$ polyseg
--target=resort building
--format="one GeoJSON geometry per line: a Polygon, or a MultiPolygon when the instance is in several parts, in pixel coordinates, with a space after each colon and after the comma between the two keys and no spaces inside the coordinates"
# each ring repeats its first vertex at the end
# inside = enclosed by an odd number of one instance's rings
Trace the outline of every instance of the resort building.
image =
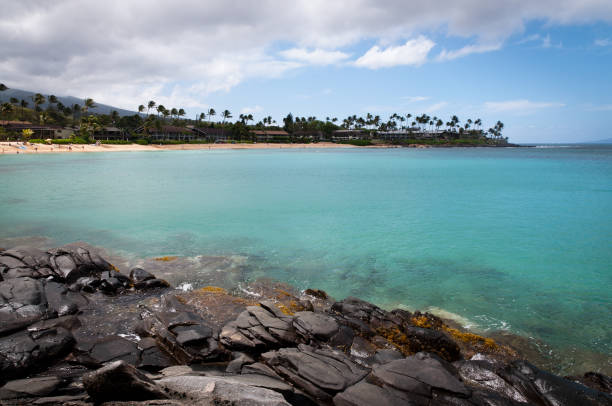
{"type": "Polygon", "coordinates": [[[342,141],[359,140],[368,139],[369,135],[367,131],[354,129],[344,129],[342,130],[337,130],[333,132],[332,137],[332,141],[342,141]]]}
{"type": "Polygon", "coordinates": [[[125,139],[126,133],[121,129],[116,127],[110,126],[104,126],[101,130],[94,132],[93,137],[97,140],[118,140],[125,139]]]}
{"type": "Polygon", "coordinates": [[[74,134],[74,130],[70,128],[64,128],[60,126],[40,125],[36,125],[26,121],[0,121],[0,125],[6,132],[19,135],[23,130],[28,129],[33,131],[32,139],[46,139],[69,138],[74,134]]]}
{"type": "Polygon", "coordinates": [[[257,142],[269,142],[288,141],[289,135],[290,134],[283,130],[250,130],[250,134],[254,136],[257,142]]]}

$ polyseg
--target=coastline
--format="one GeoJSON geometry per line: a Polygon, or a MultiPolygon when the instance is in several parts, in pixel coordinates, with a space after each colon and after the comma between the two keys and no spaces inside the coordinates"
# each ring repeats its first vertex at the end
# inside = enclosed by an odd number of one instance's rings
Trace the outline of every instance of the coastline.
{"type": "MultiPolygon", "coordinates": [[[[398,309],[387,311],[353,296],[337,301],[318,289],[295,290],[292,286],[272,281],[254,281],[239,291],[211,285],[188,291],[179,290],[141,266],[119,269],[85,244],[78,243],[44,251],[26,246],[0,251],[2,286],[8,297],[0,338],[0,353],[5,361],[0,366],[0,399],[13,403],[95,405],[108,401],[142,401],[129,404],[148,406],[150,399],[169,399],[171,405],[214,404],[270,404],[264,400],[275,399],[275,405],[371,405],[369,393],[373,391],[396,404],[406,404],[407,399],[419,399],[421,404],[484,404],[482,399],[494,399],[496,404],[607,404],[611,401],[609,377],[593,371],[582,376],[559,377],[533,365],[508,345],[457,328],[433,314],[398,309]],[[414,384],[417,377],[426,384],[414,384]],[[20,312],[25,305],[29,313],[20,312]]],[[[160,257],[159,262],[172,262],[174,257],[160,257]]]]}
{"type": "Polygon", "coordinates": [[[229,143],[223,144],[178,144],[158,145],[152,144],[148,145],[132,144],[75,144],[71,145],[53,144],[24,144],[20,142],[11,142],[1,141],[0,146],[0,154],[35,154],[58,153],[91,152],[129,152],[199,150],[250,150],[273,149],[348,149],[359,148],[363,149],[402,148],[427,149],[432,148],[507,148],[524,147],[516,144],[500,145],[459,145],[443,144],[439,145],[417,144],[406,145],[380,144],[361,146],[328,142],[322,142],[305,144],[291,143],[273,143],[233,144],[229,143]]]}
{"type": "Polygon", "coordinates": [[[221,150],[230,149],[234,150],[259,149],[301,149],[324,148],[361,148],[356,146],[347,144],[339,144],[327,142],[308,144],[281,144],[269,143],[247,144],[181,144],[159,145],[119,144],[103,144],[99,145],[89,144],[74,144],[71,146],[54,144],[50,145],[46,144],[30,144],[25,146],[26,149],[21,149],[23,143],[13,142],[0,142],[0,154],[18,154],[55,153],[86,152],[126,152],[149,151],[204,150],[221,150]]]}

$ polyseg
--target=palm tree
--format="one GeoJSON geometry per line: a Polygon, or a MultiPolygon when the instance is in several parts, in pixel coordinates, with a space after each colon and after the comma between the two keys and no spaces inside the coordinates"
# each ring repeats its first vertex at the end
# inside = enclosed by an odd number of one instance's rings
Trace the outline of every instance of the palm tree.
{"type": "Polygon", "coordinates": [[[148,102],[147,109],[147,116],[149,116],[149,110],[153,108],[155,108],[156,104],[156,102],[151,100],[151,101],[148,102]]]}
{"type": "Polygon", "coordinates": [[[223,117],[222,124],[222,138],[224,134],[224,131],[225,121],[230,118],[232,118],[232,115],[230,111],[226,109],[221,113],[222,119],[223,117]]]}
{"type": "Polygon", "coordinates": [[[171,118],[173,118],[173,117],[178,115],[178,110],[175,108],[173,108],[170,110],[171,118]]]}
{"type": "Polygon", "coordinates": [[[216,111],[212,108],[211,107],[208,111],[208,114],[209,120],[212,120],[212,117],[216,115],[216,111]]]}
{"type": "Polygon", "coordinates": [[[116,124],[120,117],[119,118],[119,113],[115,110],[113,110],[110,115],[111,119],[113,123],[113,125],[117,125],[116,124]]]}
{"type": "Polygon", "coordinates": [[[182,108],[181,107],[178,111],[178,116],[181,117],[185,115],[186,113],[184,109],[182,108]]]}
{"type": "Polygon", "coordinates": [[[34,108],[37,112],[39,109],[39,105],[44,104],[46,100],[45,101],[45,97],[42,94],[38,93],[31,97],[34,103],[34,108]]]}
{"type": "Polygon", "coordinates": [[[24,118],[24,109],[28,107],[29,103],[26,100],[22,99],[20,103],[21,109],[21,114],[23,120],[24,118]]]}
{"type": "Polygon", "coordinates": [[[78,103],[76,103],[72,106],[73,114],[73,122],[77,121],[76,120],[76,115],[78,114],[80,119],[81,107],[78,103]]]}
{"type": "Polygon", "coordinates": [[[95,104],[94,100],[92,98],[89,98],[85,99],[82,109],[86,116],[89,114],[87,114],[90,108],[93,108],[98,107],[95,104]]]}
{"type": "Polygon", "coordinates": [[[53,105],[58,103],[58,100],[56,96],[54,95],[49,95],[48,98],[49,105],[48,108],[53,109],[53,105]]]}
{"type": "Polygon", "coordinates": [[[138,106],[138,111],[141,115],[144,112],[145,108],[145,106],[141,104],[141,105],[138,106]]]}
{"type": "Polygon", "coordinates": [[[162,112],[162,114],[164,118],[164,122],[165,122],[167,118],[171,113],[169,110],[164,108],[162,112]]]}
{"type": "Polygon", "coordinates": [[[158,114],[157,113],[158,118],[160,114],[164,114],[162,113],[166,110],[164,106],[162,105],[158,105],[156,109],[158,114]]]}

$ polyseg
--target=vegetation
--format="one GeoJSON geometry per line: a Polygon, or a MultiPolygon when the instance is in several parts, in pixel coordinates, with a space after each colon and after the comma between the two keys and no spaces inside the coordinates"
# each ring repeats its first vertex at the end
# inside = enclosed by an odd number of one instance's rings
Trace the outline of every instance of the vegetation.
{"type": "MultiPolygon", "coordinates": [[[[451,146],[504,145],[508,140],[501,135],[505,125],[499,121],[489,129],[484,130],[482,120],[469,118],[463,122],[454,114],[447,121],[437,116],[392,113],[385,121],[381,116],[368,113],[364,117],[351,115],[339,121],[338,117],[319,119],[315,116],[303,117],[295,116],[291,113],[284,117],[281,126],[269,115],[256,123],[252,114],[239,114],[237,121],[231,121],[233,114],[226,108],[219,113],[212,107],[191,119],[185,118],[186,113],[183,108],[167,108],[153,100],[139,105],[135,114],[122,117],[116,110],[106,114],[90,113],[97,106],[92,98],[84,99],[82,105],[65,106],[54,96],[37,93],[28,100],[11,99],[0,106],[0,119],[26,121],[36,125],[71,128],[77,136],[86,142],[97,140],[105,143],[174,144],[196,142],[200,143],[221,140],[225,142],[257,142],[257,137],[253,131],[278,131],[273,136],[264,138],[266,142],[289,143],[306,143],[322,141],[329,141],[360,146],[377,144],[451,146]],[[194,139],[193,129],[217,129],[214,137],[194,139]],[[105,136],[104,130],[110,127],[118,128],[122,136],[118,139],[105,136]],[[220,120],[215,120],[218,113],[220,120]]],[[[3,138],[26,139],[24,133],[0,133],[3,138]]],[[[0,92],[8,89],[4,84],[0,84],[0,92]]]]}

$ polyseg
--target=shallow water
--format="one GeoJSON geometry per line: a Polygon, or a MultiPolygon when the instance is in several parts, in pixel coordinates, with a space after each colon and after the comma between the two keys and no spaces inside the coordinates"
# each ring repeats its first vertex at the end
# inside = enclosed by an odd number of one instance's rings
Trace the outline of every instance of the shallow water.
{"type": "MultiPolygon", "coordinates": [[[[479,330],[505,329],[546,342],[560,355],[588,351],[599,353],[594,366],[609,369],[612,363],[612,148],[586,146],[565,148],[469,149],[365,149],[124,152],[114,153],[0,156],[0,237],[45,236],[60,244],[81,240],[133,259],[168,255],[195,257],[202,255],[240,257],[240,277],[254,279],[265,275],[303,287],[323,288],[338,299],[352,294],[386,307],[437,308],[463,316],[464,322],[479,330]]],[[[179,266],[174,281],[192,282],[193,272],[182,273],[179,266]]]]}

